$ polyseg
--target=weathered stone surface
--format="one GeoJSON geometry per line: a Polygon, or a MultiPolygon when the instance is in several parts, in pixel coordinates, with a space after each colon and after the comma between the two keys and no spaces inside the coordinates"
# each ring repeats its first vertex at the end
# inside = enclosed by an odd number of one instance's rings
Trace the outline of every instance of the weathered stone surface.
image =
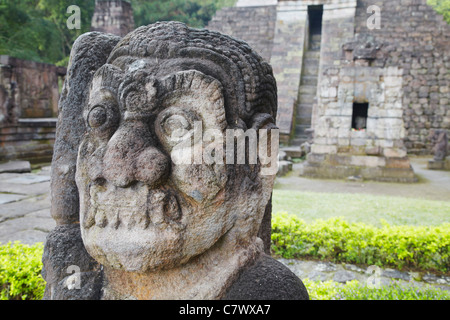
{"type": "Polygon", "coordinates": [[[276,13],[276,6],[258,6],[254,7],[250,10],[244,6],[243,8],[235,7],[227,8],[217,11],[215,15],[208,24],[208,29],[231,35],[238,39],[243,39],[267,61],[270,61],[272,51],[276,13]]]}
{"type": "Polygon", "coordinates": [[[84,247],[80,234],[79,217],[79,201],[78,190],[75,183],[75,175],[78,147],[85,130],[85,125],[82,112],[86,103],[93,72],[106,62],[107,57],[120,38],[116,36],[94,32],[81,35],[73,45],[67,74],[59,104],[59,110],[56,139],[54,148],[51,177],[51,214],[58,226],[48,238],[44,250],[43,263],[44,261],[43,275],[47,283],[44,299],[96,299],[100,298],[101,280],[100,265],[91,258],[84,247]],[[66,279],[71,275],[66,274],[67,268],[73,265],[80,268],[81,273],[76,275],[85,279],[82,290],[67,290],[66,279]]]}
{"type": "Polygon", "coordinates": [[[0,204],[4,204],[14,202],[22,199],[26,197],[27,196],[15,194],[0,194],[0,204]]]}
{"type": "Polygon", "coordinates": [[[386,269],[381,272],[381,276],[386,277],[397,279],[406,280],[404,281],[409,281],[411,280],[411,276],[405,272],[403,272],[396,270],[390,269],[386,269]]]}
{"type": "Polygon", "coordinates": [[[434,144],[432,151],[434,152],[434,156],[433,160],[436,161],[444,161],[447,155],[448,145],[448,140],[447,131],[445,130],[434,130],[431,136],[431,139],[434,144]]]}
{"type": "Polygon", "coordinates": [[[427,166],[428,169],[435,170],[449,170],[450,172],[450,156],[447,156],[445,160],[438,161],[434,160],[429,160],[427,166]]]}
{"type": "Polygon", "coordinates": [[[30,162],[26,161],[9,161],[9,162],[1,164],[0,165],[0,173],[18,173],[31,172],[31,167],[30,162]]]}
{"type": "Polygon", "coordinates": [[[44,250],[42,275],[47,283],[44,295],[44,300],[84,300],[99,299],[103,274],[100,264],[90,257],[83,245],[79,224],[58,226],[48,234],[44,250]],[[71,285],[70,277],[78,277],[79,286],[73,288],[71,285]]]}
{"type": "MultiPolygon", "coordinates": [[[[252,130],[276,136],[275,118],[277,109],[276,86],[271,67],[245,43],[215,32],[192,29],[181,23],[167,22],[142,27],[129,34],[117,43],[117,38],[95,33],[85,34],[75,43],[61,105],[60,128],[52,178],[52,194],[56,199],[52,206],[52,215],[62,227],[81,229],[84,250],[104,268],[103,299],[221,299],[248,267],[260,276],[268,268],[284,274],[284,267],[273,267],[270,258],[260,265],[259,258],[268,248],[270,225],[270,201],[275,172],[267,171],[276,161],[278,143],[269,145],[272,160],[259,153],[257,163],[239,163],[239,153],[229,157],[231,151],[244,152],[245,160],[250,158],[250,146],[242,150],[232,141],[231,150],[223,144],[229,133],[252,130]],[[211,145],[204,143],[210,133],[214,133],[214,155],[212,159],[204,156],[211,145]],[[62,140],[70,138],[69,143],[63,145],[62,140]],[[74,73],[86,69],[91,72],[74,73]]],[[[73,297],[70,292],[61,287],[71,282],[62,277],[60,264],[52,259],[64,253],[52,249],[52,241],[57,242],[57,232],[46,249],[48,290],[53,290],[46,296],[73,297]]],[[[264,298],[277,298],[283,290],[290,293],[289,298],[306,299],[307,294],[298,277],[285,284],[274,286],[264,298]]],[[[96,274],[96,268],[82,268],[86,276],[96,274]]],[[[75,239],[71,246],[79,249],[80,243],[75,239]]]]}
{"type": "MultiPolygon", "coordinates": [[[[255,48],[268,53],[279,85],[279,116],[277,120],[282,133],[281,138],[284,143],[300,144],[296,136],[292,134],[298,118],[293,110],[296,103],[314,105],[311,117],[312,127],[319,133],[322,128],[317,122],[322,114],[337,116],[351,116],[351,102],[370,102],[373,113],[369,117],[385,117],[404,120],[393,127],[394,133],[383,127],[378,133],[388,139],[389,134],[395,138],[401,133],[401,139],[408,153],[421,154],[430,154],[433,145],[428,136],[432,129],[450,129],[450,120],[448,109],[450,64],[448,47],[450,31],[450,26],[424,0],[410,1],[398,0],[392,1],[340,0],[336,1],[315,1],[314,5],[323,4],[322,38],[319,56],[319,79],[317,97],[305,93],[302,86],[306,73],[317,73],[307,56],[308,52],[305,39],[308,35],[306,26],[308,5],[313,5],[310,1],[282,1],[264,2],[258,7],[253,7],[254,1],[242,1],[238,8],[226,8],[218,11],[211,25],[216,30],[223,31],[240,39],[251,41],[255,48]],[[381,28],[369,28],[368,22],[372,22],[375,17],[366,11],[374,3],[381,9],[381,28]],[[274,38],[272,42],[254,36],[253,30],[263,30],[262,23],[269,27],[263,29],[274,38]],[[381,86],[383,90],[373,85],[378,82],[376,70],[386,70],[381,86]],[[277,13],[261,17],[253,13],[271,10],[277,13]],[[356,74],[354,68],[371,71],[356,74]],[[336,105],[337,97],[342,97],[343,104],[336,105]],[[240,21],[240,17],[245,17],[245,21],[240,21]],[[385,104],[382,108],[375,104],[385,104]]],[[[376,121],[368,120],[373,128],[379,126],[376,121]]],[[[363,145],[363,140],[353,140],[355,144],[363,145]]],[[[346,132],[340,131],[340,138],[345,139],[346,132]]],[[[324,128],[337,128],[328,125],[324,128]]]]}
{"type": "Polygon", "coordinates": [[[100,0],[102,1],[97,1],[91,23],[91,31],[96,31],[115,35],[123,37],[134,29],[134,20],[132,6],[128,1],[116,0],[100,0]]]}
{"type": "Polygon", "coordinates": [[[0,126],[16,124],[20,118],[43,118],[56,116],[59,96],[58,85],[58,77],[64,76],[66,72],[65,68],[43,63],[20,59],[2,55],[0,58],[0,126]]]}
{"type": "Polygon", "coordinates": [[[356,277],[352,271],[341,270],[336,272],[332,280],[340,283],[345,283],[356,279],[356,277]]]}
{"type": "Polygon", "coordinates": [[[78,191],[74,181],[79,142],[85,132],[85,124],[83,116],[83,110],[86,103],[93,72],[105,63],[112,49],[120,39],[119,37],[95,32],[81,35],[73,45],[67,74],[58,107],[59,111],[56,137],[52,162],[51,194],[52,198],[52,215],[58,224],[74,223],[79,221],[79,204],[78,191]]]}
{"type": "MultiPolygon", "coordinates": [[[[386,66],[402,66],[402,86],[403,96],[401,106],[403,110],[403,116],[405,131],[404,143],[409,153],[424,154],[429,154],[433,145],[429,138],[432,128],[448,129],[449,125],[440,115],[444,115],[448,109],[447,92],[449,85],[449,68],[442,68],[449,59],[449,53],[446,49],[449,43],[450,27],[424,0],[408,3],[400,0],[396,1],[383,1],[378,4],[382,13],[382,25],[380,29],[370,30],[370,34],[377,40],[387,45],[380,51],[384,51],[383,59],[386,66]],[[438,102],[443,99],[443,105],[438,102]],[[422,117],[414,116],[416,114],[422,117]]],[[[367,17],[366,8],[373,3],[368,0],[358,1],[355,24],[355,34],[367,33],[367,17]]],[[[375,63],[380,60],[377,56],[375,63]]]]}
{"type": "Polygon", "coordinates": [[[266,255],[262,255],[253,265],[242,272],[236,282],[230,288],[224,298],[231,300],[296,300],[300,299],[307,300],[309,296],[306,289],[297,276],[291,271],[285,268],[283,264],[266,255]]]}

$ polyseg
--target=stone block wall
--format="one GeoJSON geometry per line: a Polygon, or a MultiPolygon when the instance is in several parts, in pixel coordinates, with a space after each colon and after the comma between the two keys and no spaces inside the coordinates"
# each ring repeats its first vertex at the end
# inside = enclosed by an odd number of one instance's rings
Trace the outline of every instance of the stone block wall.
{"type": "Polygon", "coordinates": [[[218,11],[208,24],[207,29],[217,31],[245,41],[261,55],[266,61],[270,61],[272,50],[274,37],[276,16],[276,6],[254,6],[252,7],[236,7],[224,8],[218,11]]]}
{"type": "Polygon", "coordinates": [[[317,120],[320,105],[326,101],[322,102],[322,99],[329,99],[330,94],[335,97],[337,93],[334,93],[333,84],[338,80],[335,76],[338,68],[342,66],[342,44],[351,40],[354,36],[354,29],[356,5],[356,0],[340,0],[324,4],[323,20],[322,25],[322,35],[320,55],[319,73],[319,77],[318,81],[321,86],[318,88],[317,103],[314,107],[312,118],[312,128],[315,128],[317,120]],[[330,89],[325,88],[330,83],[330,89]],[[323,94],[320,92],[324,90],[323,94]]]}
{"type": "Polygon", "coordinates": [[[285,144],[292,134],[294,129],[295,117],[295,111],[299,98],[299,89],[301,78],[303,57],[307,41],[307,7],[301,4],[285,5],[282,2],[277,9],[276,29],[272,54],[271,63],[277,83],[278,93],[278,104],[277,125],[280,130],[280,137],[285,144]]]}
{"type": "Polygon", "coordinates": [[[133,30],[134,30],[134,20],[132,6],[128,1],[116,0],[96,0],[96,4],[91,24],[91,31],[96,31],[108,33],[120,36],[124,36],[133,30]]]}
{"type": "Polygon", "coordinates": [[[0,56],[0,126],[7,124],[15,124],[21,118],[43,118],[56,117],[58,108],[59,90],[58,79],[64,76],[66,72],[65,68],[52,65],[19,59],[8,56],[0,56]]]}
{"type": "Polygon", "coordinates": [[[55,141],[56,125],[57,118],[41,119],[20,119],[14,124],[7,124],[0,127],[0,162],[19,159],[26,160],[33,162],[50,162],[53,154],[53,146],[55,141]]]}
{"type": "MultiPolygon", "coordinates": [[[[382,41],[366,30],[361,34],[355,33],[355,24],[360,23],[357,7],[362,4],[355,1],[342,1],[325,6],[322,27],[322,36],[321,59],[319,73],[318,101],[313,114],[314,142],[304,168],[304,175],[313,177],[330,178],[342,178],[358,175],[365,179],[385,181],[412,182],[416,180],[404,147],[405,129],[403,114],[403,69],[396,64],[387,65],[386,60],[389,54],[382,41]],[[366,104],[367,112],[362,129],[355,128],[353,122],[357,113],[355,104],[366,104]]],[[[367,17],[363,20],[367,24],[367,17]]]]}
{"type": "Polygon", "coordinates": [[[359,0],[356,15],[355,32],[360,34],[367,33],[374,37],[383,47],[386,52],[385,62],[386,66],[396,66],[402,69],[402,103],[405,132],[404,142],[409,154],[430,154],[432,146],[430,136],[434,129],[445,129],[450,130],[450,26],[431,7],[426,4],[426,0],[392,0],[388,1],[364,0],[359,0]],[[366,21],[371,14],[366,12],[367,6],[376,5],[381,8],[381,29],[368,30],[366,21]]]}
{"type": "Polygon", "coordinates": [[[314,133],[314,141],[304,169],[304,175],[313,177],[340,178],[358,175],[365,179],[385,181],[412,182],[416,180],[409,161],[403,142],[405,135],[403,120],[402,97],[402,70],[396,67],[383,68],[379,67],[353,65],[340,68],[329,68],[324,73],[320,91],[320,99],[321,103],[318,108],[317,121],[314,133]],[[365,128],[361,130],[352,128],[353,103],[368,103],[368,111],[365,128]]]}
{"type": "Polygon", "coordinates": [[[384,68],[366,67],[357,66],[338,69],[327,69],[325,76],[329,75],[328,79],[332,81],[322,81],[320,91],[321,107],[318,111],[318,118],[316,126],[314,143],[318,145],[337,145],[341,147],[357,146],[388,148],[403,148],[404,128],[402,114],[402,93],[401,89],[402,81],[402,70],[395,67],[384,68]],[[367,122],[365,131],[352,130],[353,102],[365,102],[369,103],[367,122]]]}
{"type": "Polygon", "coordinates": [[[56,118],[58,113],[59,85],[66,73],[66,69],[62,67],[57,67],[53,65],[23,60],[7,56],[0,56],[0,162],[17,159],[21,159],[36,162],[50,162],[53,151],[53,145],[55,140],[56,118]]]}
{"type": "MultiPolygon", "coordinates": [[[[385,94],[382,108],[372,101],[370,113],[375,117],[390,118],[392,123],[386,128],[377,128],[377,134],[381,134],[377,145],[392,145],[413,154],[430,154],[432,146],[430,137],[435,129],[450,129],[450,26],[423,0],[344,0],[264,1],[265,6],[253,7],[259,2],[251,0],[240,0],[237,8],[229,8],[219,11],[211,24],[217,30],[245,40],[259,51],[272,65],[278,86],[278,107],[277,124],[280,128],[281,138],[289,139],[295,120],[295,107],[300,95],[299,89],[307,31],[307,5],[323,5],[323,16],[317,100],[314,104],[311,123],[315,130],[322,108],[330,113],[339,94],[338,90],[346,90],[355,85],[351,95],[355,101],[371,95],[367,93],[360,97],[360,93],[371,89],[358,81],[345,84],[354,66],[376,68],[368,73],[374,75],[373,82],[382,85],[376,89],[385,94]],[[377,5],[381,12],[381,29],[368,29],[367,22],[374,12],[367,12],[368,6],[377,5]],[[396,130],[395,139],[386,139],[384,131],[389,129],[391,138],[396,130]],[[386,76],[385,72],[395,69],[396,76],[386,76]],[[259,25],[260,34],[250,27],[259,25]],[[266,22],[267,28],[261,27],[266,22]],[[268,40],[273,38],[273,44],[268,40]],[[347,71],[340,70],[349,67],[347,71]],[[265,39],[262,34],[268,35],[265,39]]],[[[331,136],[335,128],[330,126],[331,136]]],[[[322,145],[321,137],[316,135],[322,145]]]]}

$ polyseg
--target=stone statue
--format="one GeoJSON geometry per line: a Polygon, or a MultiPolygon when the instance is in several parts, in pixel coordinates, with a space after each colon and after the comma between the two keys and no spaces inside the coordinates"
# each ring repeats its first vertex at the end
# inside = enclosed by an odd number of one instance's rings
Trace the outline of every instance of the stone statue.
{"type": "Polygon", "coordinates": [[[431,139],[434,144],[432,151],[434,154],[434,161],[444,161],[446,157],[447,153],[448,143],[447,131],[446,130],[442,130],[436,129],[438,130],[434,130],[432,136],[431,134],[431,139]]]}
{"type": "MultiPolygon", "coordinates": [[[[52,214],[58,225],[48,237],[43,256],[44,267],[43,275],[47,283],[45,299],[308,299],[308,294],[301,281],[287,268],[269,256],[261,238],[263,220],[267,218],[275,172],[266,171],[271,164],[261,154],[256,162],[235,160],[239,151],[229,133],[252,131],[269,136],[276,130],[275,119],[277,107],[276,84],[270,66],[245,43],[215,32],[193,29],[176,22],[164,22],[138,28],[122,39],[93,31],[82,36],[74,43],[67,77],[62,94],[52,170],[52,214]]],[[[251,159],[249,147],[245,151],[245,159],[251,159]]]]}

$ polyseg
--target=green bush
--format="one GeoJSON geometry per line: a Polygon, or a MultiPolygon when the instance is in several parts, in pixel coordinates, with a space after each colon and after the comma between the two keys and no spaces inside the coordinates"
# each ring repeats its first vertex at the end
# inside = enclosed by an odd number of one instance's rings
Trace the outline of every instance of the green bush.
{"type": "MultiPolygon", "coordinates": [[[[30,246],[17,242],[0,246],[0,300],[38,300],[42,299],[45,287],[45,282],[41,277],[43,245],[40,243],[30,246]]],[[[366,299],[375,300],[450,300],[450,293],[430,286],[418,289],[413,287],[407,287],[398,285],[384,286],[380,288],[370,288],[356,281],[349,282],[345,285],[330,281],[320,282],[302,279],[312,299],[321,300],[362,300],[366,299]]],[[[273,237],[278,238],[280,243],[284,241],[284,245],[274,245],[273,249],[279,254],[284,252],[289,254],[283,256],[288,257],[298,256],[298,248],[312,248],[312,245],[300,244],[292,245],[294,239],[298,239],[300,234],[298,230],[306,230],[307,226],[304,222],[293,216],[279,214],[274,216],[273,237]],[[286,237],[280,235],[281,228],[286,233],[286,237]]],[[[334,221],[320,222],[321,230],[325,230],[327,224],[340,226],[331,231],[324,231],[329,235],[336,236],[351,225],[336,219],[334,221]]],[[[319,250],[322,255],[327,258],[326,250],[319,250]]],[[[327,243],[340,243],[337,241],[328,239],[327,243]]],[[[442,230],[443,233],[447,232],[448,241],[448,231],[442,230]]]]}
{"type": "Polygon", "coordinates": [[[45,282],[41,275],[42,265],[41,259],[43,252],[43,243],[38,243],[31,246],[15,242],[13,245],[10,241],[7,245],[0,245],[0,300],[38,300],[42,299],[45,287],[45,282]]]}
{"type": "Polygon", "coordinates": [[[284,213],[274,215],[272,222],[272,249],[274,254],[287,258],[293,258],[308,257],[330,261],[394,267],[401,270],[406,267],[410,268],[448,272],[450,267],[450,223],[445,223],[439,226],[391,226],[386,223],[380,228],[360,223],[349,223],[340,218],[333,218],[326,220],[319,219],[312,223],[308,224],[298,217],[284,213]]]}
{"type": "Polygon", "coordinates": [[[401,285],[398,283],[393,283],[392,285],[382,286],[378,288],[373,288],[363,284],[355,280],[343,284],[332,281],[312,281],[308,279],[302,279],[308,291],[311,300],[450,300],[450,292],[429,286],[425,286],[420,288],[409,285],[401,285]]]}

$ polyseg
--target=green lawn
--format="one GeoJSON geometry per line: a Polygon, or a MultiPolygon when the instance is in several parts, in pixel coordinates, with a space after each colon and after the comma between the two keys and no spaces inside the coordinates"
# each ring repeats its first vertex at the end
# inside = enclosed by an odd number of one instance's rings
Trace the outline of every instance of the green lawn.
{"type": "Polygon", "coordinates": [[[328,219],[334,217],[341,217],[350,222],[361,222],[381,227],[381,221],[384,220],[392,225],[415,225],[432,226],[439,225],[445,222],[450,222],[450,202],[386,196],[359,194],[319,193],[288,190],[279,190],[275,189],[273,192],[273,213],[284,212],[297,215],[306,222],[311,222],[317,219],[328,219]]]}

